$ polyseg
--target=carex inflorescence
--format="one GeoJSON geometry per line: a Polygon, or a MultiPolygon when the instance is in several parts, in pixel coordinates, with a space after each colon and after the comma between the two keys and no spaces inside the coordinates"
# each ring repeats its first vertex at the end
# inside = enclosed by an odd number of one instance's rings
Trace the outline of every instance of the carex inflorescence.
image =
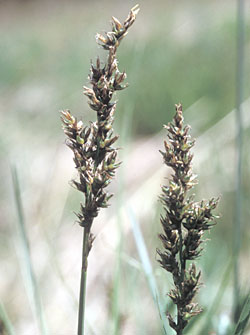
{"type": "MultiPolygon", "coordinates": [[[[113,134],[113,129],[114,115],[116,108],[116,102],[112,100],[115,91],[124,89],[127,85],[122,84],[126,78],[126,72],[119,72],[116,54],[121,41],[127,33],[129,28],[134,22],[139,9],[138,5],[130,10],[130,13],[122,25],[115,17],[112,17],[112,31],[108,33],[104,36],[100,34],[96,35],[97,42],[108,52],[108,57],[106,62],[103,66],[98,56],[95,65],[91,64],[89,79],[92,88],[84,87],[84,93],[89,99],[88,103],[92,110],[96,112],[97,118],[96,122],[92,122],[89,126],[84,125],[82,121],[78,121],[68,110],[62,112],[61,116],[63,124],[64,131],[67,137],[67,145],[73,150],[75,166],[78,172],[79,179],[72,181],[73,185],[81,192],[85,195],[84,201],[78,214],[79,224],[87,230],[90,231],[93,220],[98,214],[99,209],[107,207],[109,200],[112,196],[107,193],[106,188],[110,183],[115,173],[120,164],[117,160],[117,149],[113,147],[119,136],[113,134]]],[[[92,244],[93,238],[92,234],[89,235],[88,252],[89,252],[92,244]]]]}
{"type": "Polygon", "coordinates": [[[173,121],[166,126],[168,141],[164,141],[165,151],[160,151],[163,157],[165,164],[173,169],[173,173],[169,181],[169,186],[162,186],[162,194],[160,198],[164,208],[164,215],[161,216],[161,222],[164,232],[159,237],[163,245],[163,250],[157,249],[160,264],[164,269],[172,274],[174,287],[168,294],[172,301],[177,306],[177,317],[173,317],[168,311],[167,316],[170,326],[175,330],[178,335],[182,334],[191,317],[198,314],[202,311],[193,300],[200,285],[200,280],[201,272],[196,270],[196,265],[192,263],[188,266],[187,262],[197,259],[201,253],[202,249],[201,245],[203,241],[202,237],[205,231],[209,230],[215,223],[216,216],[212,213],[218,203],[219,199],[213,198],[207,201],[194,202],[194,194],[189,195],[188,191],[192,189],[197,182],[196,177],[192,171],[192,163],[193,155],[191,151],[195,141],[190,138],[189,132],[190,128],[188,125],[184,126],[183,120],[182,104],[176,104],[176,112],[173,121]]]}

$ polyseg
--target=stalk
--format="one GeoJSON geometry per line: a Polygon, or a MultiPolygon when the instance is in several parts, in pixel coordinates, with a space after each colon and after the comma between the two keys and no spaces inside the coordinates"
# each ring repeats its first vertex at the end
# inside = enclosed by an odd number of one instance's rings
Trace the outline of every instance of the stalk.
{"type": "Polygon", "coordinates": [[[116,56],[117,50],[121,41],[127,33],[130,26],[134,23],[136,16],[139,11],[139,5],[132,8],[126,20],[121,24],[118,19],[112,16],[112,31],[108,33],[104,36],[100,34],[96,35],[97,42],[108,52],[107,62],[102,66],[99,56],[96,61],[96,65],[91,64],[90,74],[89,77],[92,88],[84,87],[84,93],[88,98],[89,107],[96,112],[96,122],[90,123],[90,126],[84,125],[82,121],[78,121],[68,110],[62,112],[61,117],[65,134],[68,138],[66,143],[73,152],[75,166],[78,172],[78,180],[73,180],[72,185],[84,195],[84,202],[80,206],[80,211],[77,215],[80,226],[84,228],[82,252],[82,262],[80,286],[79,311],[78,318],[78,335],[84,335],[84,326],[88,256],[91,249],[94,238],[91,229],[94,219],[98,215],[100,208],[105,208],[109,206],[109,201],[112,196],[107,193],[106,188],[115,176],[115,172],[121,163],[117,161],[117,148],[112,147],[119,137],[113,134],[113,129],[114,115],[116,108],[116,102],[112,101],[115,91],[122,90],[128,86],[122,84],[126,78],[126,72],[119,72],[116,56]]]}
{"type": "Polygon", "coordinates": [[[79,304],[78,319],[78,335],[84,335],[84,330],[85,310],[86,292],[87,272],[87,262],[88,252],[89,254],[88,246],[89,236],[90,232],[88,228],[84,228],[83,238],[82,257],[82,266],[81,270],[80,289],[79,304]]]}
{"type": "MultiPolygon", "coordinates": [[[[178,231],[179,237],[179,255],[180,273],[180,281],[178,284],[179,291],[182,298],[183,292],[182,284],[184,281],[184,274],[185,268],[184,264],[183,251],[183,241],[182,230],[181,227],[178,231]]],[[[178,335],[182,335],[182,329],[184,328],[182,324],[182,319],[181,308],[178,308],[177,325],[178,325],[177,334],[178,335]]]]}

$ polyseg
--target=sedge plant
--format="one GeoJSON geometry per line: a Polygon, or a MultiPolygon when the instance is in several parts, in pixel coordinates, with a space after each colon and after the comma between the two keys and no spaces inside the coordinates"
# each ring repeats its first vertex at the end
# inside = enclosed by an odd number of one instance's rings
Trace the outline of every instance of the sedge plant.
{"type": "Polygon", "coordinates": [[[200,255],[202,251],[203,234],[211,228],[215,223],[216,216],[212,213],[217,206],[219,198],[212,198],[207,201],[203,200],[198,202],[194,201],[194,194],[190,195],[189,191],[197,184],[197,180],[192,171],[192,163],[193,155],[190,150],[194,145],[195,141],[191,139],[189,133],[190,127],[183,123],[184,119],[181,104],[176,104],[176,113],[172,121],[166,127],[168,141],[164,141],[165,151],[160,151],[163,157],[165,164],[173,170],[171,177],[167,186],[162,186],[162,194],[160,198],[164,208],[164,213],[161,217],[161,221],[163,232],[159,236],[163,246],[163,250],[157,249],[161,266],[172,275],[174,287],[168,294],[177,310],[176,316],[171,315],[168,311],[166,313],[170,327],[175,330],[177,335],[182,335],[184,330],[191,318],[201,313],[202,309],[193,301],[200,286],[201,271],[197,271],[196,266],[192,261],[196,260],[200,255]]]}
{"type": "Polygon", "coordinates": [[[84,93],[89,99],[88,103],[91,109],[96,112],[96,121],[87,126],[73,116],[69,110],[65,110],[61,114],[64,132],[67,137],[67,145],[73,151],[74,157],[74,161],[78,174],[78,179],[72,181],[73,186],[84,195],[84,201],[80,206],[80,211],[77,215],[79,224],[83,229],[82,267],[81,272],[79,305],[78,318],[78,335],[84,335],[84,325],[85,303],[87,270],[88,266],[88,256],[91,249],[94,238],[91,229],[94,220],[97,216],[100,208],[106,208],[112,195],[108,194],[106,190],[114,176],[116,170],[120,164],[117,159],[117,148],[113,147],[119,136],[113,134],[113,129],[114,115],[116,108],[116,102],[112,100],[114,93],[127,87],[123,83],[126,78],[126,73],[119,71],[116,53],[121,41],[126,35],[130,26],[134,23],[136,16],[139,11],[139,6],[137,5],[131,9],[129,14],[123,24],[116,18],[112,16],[112,32],[107,32],[105,36],[97,33],[96,38],[97,42],[108,52],[107,62],[102,66],[99,56],[97,57],[96,64],[91,66],[89,78],[92,88],[84,87],[84,93]]]}

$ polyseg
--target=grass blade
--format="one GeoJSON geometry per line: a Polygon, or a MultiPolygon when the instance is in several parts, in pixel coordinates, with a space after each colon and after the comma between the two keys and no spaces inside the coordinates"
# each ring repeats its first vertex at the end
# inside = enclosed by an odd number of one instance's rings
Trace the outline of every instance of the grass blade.
{"type": "Polygon", "coordinates": [[[3,324],[5,329],[6,329],[8,335],[15,335],[14,327],[13,326],[10,320],[4,307],[4,306],[0,300],[0,319],[3,324]]]}
{"type": "Polygon", "coordinates": [[[230,259],[227,266],[225,270],[220,284],[218,288],[217,294],[215,296],[214,300],[211,305],[208,311],[207,310],[206,318],[205,322],[200,332],[200,334],[206,334],[211,322],[212,316],[216,314],[217,310],[220,305],[220,301],[222,301],[222,299],[228,284],[231,278],[230,274],[231,274],[232,271],[233,259],[230,259]]]}
{"type": "Polygon", "coordinates": [[[143,236],[138,223],[132,210],[130,208],[129,212],[129,216],[132,227],[132,231],[134,236],[136,245],[142,264],[143,269],[150,289],[150,291],[158,309],[160,318],[162,322],[164,333],[167,335],[167,330],[168,326],[166,320],[165,314],[162,306],[159,300],[159,295],[157,286],[155,278],[153,273],[152,268],[143,236]]]}
{"type": "Polygon", "coordinates": [[[248,322],[250,315],[250,295],[248,295],[248,297],[246,303],[245,303],[240,315],[240,317],[235,330],[234,335],[243,335],[245,330],[248,323],[248,322]]]}
{"type": "Polygon", "coordinates": [[[235,208],[235,219],[233,232],[234,252],[235,257],[234,266],[234,295],[233,306],[234,322],[238,319],[239,310],[238,312],[240,291],[239,284],[239,270],[238,261],[240,250],[242,223],[242,167],[243,145],[243,131],[242,110],[244,75],[244,4],[244,0],[238,0],[237,3],[237,58],[236,81],[236,123],[237,129],[236,148],[237,152],[236,165],[236,185],[235,208]]]}
{"type": "Polygon", "coordinates": [[[21,249],[23,257],[23,264],[21,264],[22,268],[26,275],[24,280],[27,292],[28,298],[29,298],[32,310],[37,321],[38,326],[42,335],[47,335],[47,328],[46,326],[38,288],[32,264],[30,254],[29,244],[27,235],[25,227],[25,222],[22,203],[19,182],[18,175],[15,167],[12,167],[11,171],[14,191],[15,200],[17,211],[18,220],[17,221],[18,230],[18,234],[20,241],[21,249]]]}

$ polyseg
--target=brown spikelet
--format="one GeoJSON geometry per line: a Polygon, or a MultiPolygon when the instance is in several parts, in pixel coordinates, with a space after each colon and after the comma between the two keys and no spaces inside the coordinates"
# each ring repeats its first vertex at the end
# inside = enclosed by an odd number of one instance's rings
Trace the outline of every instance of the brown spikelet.
{"type": "Polygon", "coordinates": [[[178,335],[182,334],[183,330],[189,322],[190,318],[200,313],[201,311],[197,304],[192,302],[200,286],[200,279],[201,273],[197,271],[194,262],[187,268],[187,263],[196,259],[201,254],[202,250],[201,245],[203,241],[202,237],[205,231],[210,229],[215,223],[216,216],[212,213],[218,203],[219,199],[213,198],[207,201],[194,202],[193,195],[189,196],[188,191],[192,189],[197,183],[196,177],[192,171],[192,162],[193,154],[190,152],[195,142],[191,138],[189,134],[190,127],[183,124],[184,119],[181,104],[176,104],[176,112],[173,121],[164,127],[167,131],[168,141],[164,141],[165,151],[160,151],[166,165],[172,168],[174,172],[168,186],[162,186],[162,194],[160,198],[165,210],[165,214],[160,218],[164,233],[158,234],[163,246],[163,250],[156,249],[159,256],[159,262],[164,269],[172,274],[174,287],[168,294],[172,301],[177,306],[177,316],[175,318],[167,312],[167,317],[170,325],[178,335]]]}

